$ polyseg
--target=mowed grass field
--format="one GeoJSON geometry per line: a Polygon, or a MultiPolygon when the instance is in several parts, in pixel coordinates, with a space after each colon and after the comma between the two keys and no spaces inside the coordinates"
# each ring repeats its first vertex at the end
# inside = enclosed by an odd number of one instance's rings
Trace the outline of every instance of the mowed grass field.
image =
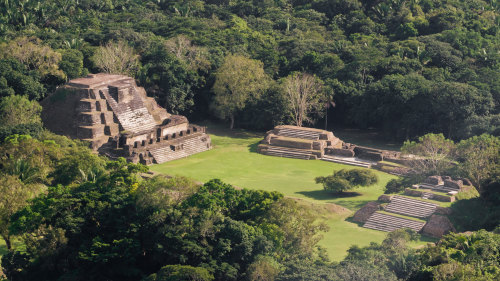
{"type": "Polygon", "coordinates": [[[322,186],[315,183],[314,177],[330,175],[334,170],[355,168],[355,167],[318,160],[305,160],[284,158],[261,155],[256,152],[257,143],[263,138],[263,134],[237,130],[231,131],[210,125],[208,132],[212,139],[213,149],[185,158],[157,165],[150,166],[150,170],[169,175],[180,175],[189,177],[202,182],[217,178],[240,188],[259,189],[270,191],[278,191],[289,197],[300,198],[318,204],[334,203],[348,209],[337,208],[337,212],[328,217],[327,223],[330,227],[330,232],[324,233],[320,245],[327,249],[331,260],[338,261],[345,257],[347,249],[352,245],[366,246],[371,242],[380,242],[385,238],[386,233],[363,228],[348,219],[354,212],[368,202],[375,200],[383,193],[384,185],[395,176],[376,171],[380,182],[374,186],[360,188],[344,197],[337,197],[323,191],[322,186]]]}

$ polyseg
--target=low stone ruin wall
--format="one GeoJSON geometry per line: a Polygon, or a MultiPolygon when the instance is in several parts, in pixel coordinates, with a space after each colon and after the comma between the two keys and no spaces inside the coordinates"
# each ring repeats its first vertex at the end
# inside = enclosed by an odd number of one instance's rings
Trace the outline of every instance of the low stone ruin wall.
{"type": "Polygon", "coordinates": [[[270,139],[270,144],[275,146],[279,146],[292,148],[305,149],[312,150],[313,148],[313,141],[308,142],[306,141],[297,141],[290,139],[276,137],[270,139]]]}
{"type": "Polygon", "coordinates": [[[444,186],[460,190],[462,188],[463,184],[464,183],[460,180],[455,180],[449,179],[451,180],[444,180],[444,186]]]}
{"type": "Polygon", "coordinates": [[[436,185],[442,185],[444,183],[442,177],[440,176],[429,176],[424,182],[429,184],[436,185]]]}
{"type": "Polygon", "coordinates": [[[365,152],[361,153],[356,153],[356,156],[362,159],[364,159],[377,162],[379,161],[383,161],[384,159],[383,155],[381,153],[373,152],[365,152]]]}
{"type": "Polygon", "coordinates": [[[428,236],[439,238],[440,238],[444,235],[450,232],[454,232],[456,231],[452,224],[446,216],[439,215],[435,214],[433,214],[422,229],[422,233],[428,236]]]}
{"type": "MultiPolygon", "coordinates": [[[[454,202],[455,200],[455,196],[450,196],[437,194],[431,193],[429,194],[433,194],[428,198],[430,199],[442,202],[454,202]]],[[[405,191],[405,195],[416,197],[421,197],[424,195],[425,191],[416,190],[414,189],[406,188],[405,191]]]]}
{"type": "Polygon", "coordinates": [[[325,154],[329,155],[333,155],[345,157],[354,157],[355,154],[353,150],[338,148],[326,148],[325,150],[325,154]]]}
{"type": "Polygon", "coordinates": [[[355,213],[353,217],[353,221],[363,223],[367,221],[372,214],[381,209],[381,207],[379,203],[372,201],[373,202],[369,202],[355,213]]]}
{"type": "Polygon", "coordinates": [[[432,185],[443,185],[446,187],[452,188],[457,190],[461,190],[466,186],[473,186],[472,182],[469,179],[465,178],[457,178],[453,179],[452,177],[448,176],[440,176],[434,175],[436,176],[430,176],[425,179],[424,182],[425,183],[432,185]]]}

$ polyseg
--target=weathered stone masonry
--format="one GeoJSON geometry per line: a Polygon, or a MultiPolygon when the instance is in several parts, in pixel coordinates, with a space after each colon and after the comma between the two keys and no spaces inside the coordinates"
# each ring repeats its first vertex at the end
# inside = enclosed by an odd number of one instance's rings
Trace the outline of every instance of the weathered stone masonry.
{"type": "Polygon", "coordinates": [[[211,139],[205,132],[205,127],[189,124],[187,118],[183,116],[170,114],[164,109],[158,106],[154,99],[147,96],[143,88],[137,86],[133,78],[121,75],[101,74],[91,74],[84,78],[73,79],[42,102],[43,109],[42,116],[46,127],[56,133],[88,141],[93,149],[112,158],[124,157],[133,162],[139,162],[145,164],[160,163],[188,156],[211,148],[211,139]]]}

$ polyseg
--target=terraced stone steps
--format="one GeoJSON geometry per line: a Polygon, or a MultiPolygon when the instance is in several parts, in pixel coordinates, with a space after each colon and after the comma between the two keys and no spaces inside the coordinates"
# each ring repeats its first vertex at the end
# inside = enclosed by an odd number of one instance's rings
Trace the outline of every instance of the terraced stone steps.
{"type": "Polygon", "coordinates": [[[428,199],[432,197],[434,195],[431,193],[425,192],[423,193],[421,198],[424,199],[428,199]]]}
{"type": "Polygon", "coordinates": [[[269,145],[271,146],[267,146],[268,152],[269,150],[273,151],[277,151],[279,152],[284,151],[300,153],[305,153],[310,154],[312,153],[308,150],[301,149],[295,148],[283,147],[279,146],[275,146],[269,145]]]}
{"type": "Polygon", "coordinates": [[[280,147],[274,147],[267,150],[266,149],[265,155],[281,157],[299,159],[309,160],[313,157],[312,153],[308,152],[299,151],[295,151],[287,149],[283,149],[280,147]]]}
{"type": "Polygon", "coordinates": [[[422,183],[424,184],[418,184],[419,188],[431,189],[435,191],[447,193],[453,191],[459,192],[461,190],[459,189],[442,185],[436,185],[428,184],[422,183]]]}
{"type": "Polygon", "coordinates": [[[343,164],[350,165],[367,168],[371,168],[372,163],[364,161],[360,161],[355,158],[351,157],[338,157],[329,155],[325,155],[320,159],[322,160],[337,163],[343,164]]]}
{"type": "Polygon", "coordinates": [[[279,130],[277,134],[279,136],[283,136],[292,138],[296,138],[312,140],[319,140],[320,133],[308,131],[309,130],[291,129],[283,128],[279,130]]]}
{"type": "Polygon", "coordinates": [[[119,121],[124,130],[131,132],[136,133],[142,132],[154,129],[157,124],[153,117],[149,113],[147,109],[141,99],[139,95],[136,91],[132,90],[130,94],[133,95],[133,99],[126,104],[119,104],[112,98],[107,89],[103,89],[102,92],[106,98],[108,103],[113,110],[119,121]]]}
{"type": "Polygon", "coordinates": [[[169,145],[162,147],[151,149],[149,150],[154,159],[154,163],[160,164],[169,161],[186,157],[193,154],[205,151],[209,149],[204,142],[199,139],[198,137],[194,137],[187,140],[183,143],[183,149],[177,150],[175,151],[171,149],[169,145]]]}
{"type": "Polygon", "coordinates": [[[149,113],[146,108],[142,108],[135,110],[128,110],[122,113],[117,115],[117,117],[123,127],[127,131],[134,132],[151,131],[156,127],[156,123],[149,113]]]}
{"type": "Polygon", "coordinates": [[[437,204],[430,203],[401,196],[394,196],[391,201],[386,207],[385,210],[389,212],[420,218],[424,218],[428,217],[433,214],[438,206],[437,204]]]}
{"type": "Polygon", "coordinates": [[[409,228],[417,232],[421,230],[425,224],[425,222],[422,222],[390,215],[378,212],[374,212],[366,222],[363,227],[367,228],[381,231],[390,232],[402,228],[409,228]]]}

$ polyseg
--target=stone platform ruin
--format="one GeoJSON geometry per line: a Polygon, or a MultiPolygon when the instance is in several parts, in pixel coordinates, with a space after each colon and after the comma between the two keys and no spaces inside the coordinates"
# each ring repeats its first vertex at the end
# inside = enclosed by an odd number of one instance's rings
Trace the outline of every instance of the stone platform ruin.
{"type": "Polygon", "coordinates": [[[277,126],[272,130],[267,132],[265,137],[258,146],[258,152],[266,155],[310,160],[319,159],[326,161],[369,168],[376,165],[378,161],[389,160],[398,160],[400,156],[400,152],[382,150],[359,146],[344,142],[338,138],[330,131],[312,128],[284,125],[277,126]]]}
{"type": "Polygon", "coordinates": [[[335,137],[332,132],[311,128],[284,125],[282,126],[277,126],[272,130],[267,133],[264,139],[258,147],[258,152],[267,155],[284,157],[310,160],[321,159],[324,155],[324,151],[326,147],[342,147],[342,141],[335,137]]]}
{"type": "Polygon", "coordinates": [[[388,232],[403,228],[408,228],[428,236],[439,238],[443,235],[449,232],[454,232],[455,230],[452,224],[446,216],[450,214],[451,210],[440,206],[427,200],[419,200],[397,195],[382,195],[377,202],[369,202],[354,214],[353,221],[363,223],[363,227],[376,230],[388,232]]]}
{"type": "Polygon", "coordinates": [[[205,132],[205,127],[190,124],[185,116],[169,114],[165,109],[158,106],[155,100],[147,96],[144,88],[137,86],[133,78],[121,75],[103,74],[91,74],[86,77],[72,80],[41,102],[43,107],[42,118],[46,127],[55,133],[88,141],[93,149],[111,158],[123,157],[132,162],[146,164],[160,163],[188,156],[211,148],[211,139],[205,132]]]}

